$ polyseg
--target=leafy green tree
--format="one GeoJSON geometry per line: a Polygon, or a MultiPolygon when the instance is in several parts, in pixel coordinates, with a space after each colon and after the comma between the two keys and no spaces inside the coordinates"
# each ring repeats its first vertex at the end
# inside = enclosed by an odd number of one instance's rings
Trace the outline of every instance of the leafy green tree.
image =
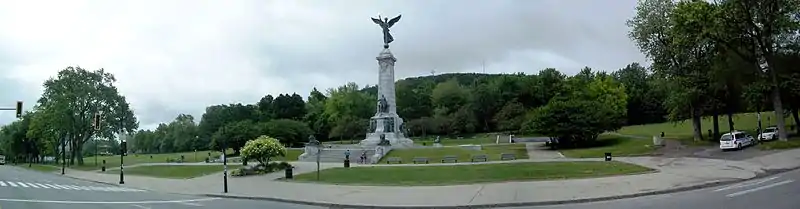
{"type": "Polygon", "coordinates": [[[308,102],[306,104],[307,113],[303,120],[309,127],[313,132],[316,138],[321,141],[326,141],[330,132],[331,126],[325,114],[325,104],[328,98],[323,94],[314,88],[311,92],[308,98],[308,102]]]}
{"type": "Polygon", "coordinates": [[[299,146],[303,144],[313,132],[308,126],[307,124],[302,122],[288,119],[276,119],[259,125],[259,133],[262,134],[272,136],[278,139],[281,143],[291,147],[299,146]]]}
{"type": "Polygon", "coordinates": [[[494,120],[497,125],[498,130],[505,131],[517,131],[521,129],[521,125],[524,121],[526,113],[526,110],[521,103],[516,101],[517,100],[512,100],[505,105],[497,114],[494,119],[494,120]]]}
{"type": "Polygon", "coordinates": [[[295,93],[291,95],[287,94],[281,94],[277,97],[276,97],[272,103],[272,110],[276,119],[285,119],[300,120],[304,117],[306,113],[305,104],[301,96],[295,93]]]}
{"type": "Polygon", "coordinates": [[[260,130],[258,128],[252,120],[244,120],[228,123],[213,134],[210,148],[214,150],[221,150],[223,143],[229,148],[234,150],[234,155],[238,155],[240,152],[240,150],[248,140],[255,138],[259,135],[260,130]]]}
{"type": "Polygon", "coordinates": [[[241,152],[242,157],[248,159],[254,159],[258,161],[260,165],[267,165],[270,161],[272,159],[276,157],[285,156],[286,154],[286,148],[276,139],[263,135],[253,140],[249,140],[244,146],[241,152]]]}
{"type": "Polygon", "coordinates": [[[124,96],[120,95],[114,84],[116,78],[102,69],[95,71],[90,71],[77,67],[68,67],[58,73],[57,77],[46,80],[44,84],[44,92],[35,110],[39,112],[47,112],[42,116],[44,121],[60,121],[54,124],[54,128],[67,135],[73,152],[71,162],[76,158],[79,165],[84,164],[82,154],[83,144],[88,141],[91,137],[96,136],[103,138],[113,138],[115,134],[122,131],[130,132],[138,127],[135,116],[131,110],[124,96]],[[99,132],[92,126],[94,115],[100,112],[99,132]]]}

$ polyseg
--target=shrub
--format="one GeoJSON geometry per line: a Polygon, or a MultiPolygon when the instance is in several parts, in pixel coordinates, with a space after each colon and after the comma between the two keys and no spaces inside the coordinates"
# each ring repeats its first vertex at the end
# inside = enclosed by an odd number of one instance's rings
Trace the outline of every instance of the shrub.
{"type": "Polygon", "coordinates": [[[265,165],[269,162],[271,158],[282,156],[285,156],[286,152],[285,148],[277,139],[262,135],[256,139],[247,142],[241,152],[242,157],[248,159],[253,159],[258,161],[260,165],[265,165]]]}

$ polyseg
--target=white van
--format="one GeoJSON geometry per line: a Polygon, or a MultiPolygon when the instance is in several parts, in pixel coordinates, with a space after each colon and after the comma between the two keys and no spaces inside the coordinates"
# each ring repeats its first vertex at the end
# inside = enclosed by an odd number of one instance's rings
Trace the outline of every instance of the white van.
{"type": "Polygon", "coordinates": [[[719,144],[720,149],[724,150],[737,149],[741,149],[754,143],[755,139],[747,133],[739,131],[735,131],[729,133],[723,134],[720,140],[720,146],[719,144]]]}
{"type": "Polygon", "coordinates": [[[0,155],[0,165],[4,165],[6,161],[5,157],[4,155],[0,155]]]}

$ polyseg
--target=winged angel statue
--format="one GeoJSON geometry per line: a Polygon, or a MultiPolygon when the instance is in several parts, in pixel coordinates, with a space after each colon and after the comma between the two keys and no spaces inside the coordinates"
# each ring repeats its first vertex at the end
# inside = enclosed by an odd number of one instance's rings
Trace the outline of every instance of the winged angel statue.
{"type": "Polygon", "coordinates": [[[381,20],[381,16],[379,14],[378,18],[371,18],[375,24],[379,25],[382,28],[384,37],[384,48],[388,48],[389,44],[390,43],[394,41],[394,40],[389,30],[392,26],[400,20],[401,16],[401,15],[396,16],[398,17],[393,18],[390,20],[387,18],[383,18],[385,19],[381,20]]]}

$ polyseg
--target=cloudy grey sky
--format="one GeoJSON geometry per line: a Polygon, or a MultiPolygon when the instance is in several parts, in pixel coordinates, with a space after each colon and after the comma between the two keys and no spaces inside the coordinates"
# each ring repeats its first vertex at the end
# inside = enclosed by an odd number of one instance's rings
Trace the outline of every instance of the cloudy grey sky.
{"type": "MultiPolygon", "coordinates": [[[[89,69],[104,68],[117,76],[119,88],[132,104],[144,128],[152,128],[156,123],[171,121],[178,113],[189,113],[199,118],[207,105],[238,102],[253,103],[264,95],[295,92],[306,96],[313,86],[324,90],[352,81],[362,85],[377,83],[375,55],[382,49],[381,29],[368,18],[381,14],[387,16],[404,15],[392,29],[395,40],[391,48],[398,60],[396,71],[398,79],[445,72],[481,72],[483,61],[487,73],[534,73],[546,67],[553,67],[572,75],[585,65],[598,70],[612,71],[635,61],[643,62],[644,58],[626,36],[628,29],[623,23],[633,15],[636,0],[599,1],[595,0],[414,0],[392,1],[354,0],[173,0],[63,1],[18,0],[2,2],[0,13],[0,106],[13,106],[15,100],[24,100],[28,110],[40,95],[42,82],[67,66],[76,65],[89,69]]],[[[14,120],[12,111],[0,112],[0,125],[14,120]]]]}

